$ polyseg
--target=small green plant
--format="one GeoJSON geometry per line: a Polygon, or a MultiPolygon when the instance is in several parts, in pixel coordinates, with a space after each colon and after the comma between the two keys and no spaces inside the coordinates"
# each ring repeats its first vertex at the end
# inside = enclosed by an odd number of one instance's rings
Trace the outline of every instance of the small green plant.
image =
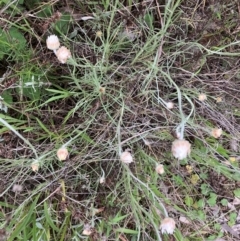
{"type": "Polygon", "coordinates": [[[14,60],[21,60],[21,57],[26,49],[27,42],[22,32],[17,27],[13,26],[7,30],[0,28],[0,60],[7,56],[12,56],[10,57],[14,60]]]}
{"type": "Polygon", "coordinates": [[[233,233],[223,232],[222,219],[226,220],[229,230],[237,223],[237,213],[231,208],[240,196],[236,181],[239,181],[238,144],[231,142],[239,139],[238,85],[240,73],[236,59],[239,55],[238,26],[236,20],[239,14],[236,1],[231,3],[223,0],[222,5],[213,0],[210,6],[189,1],[152,1],[148,3],[141,1],[73,1],[66,7],[59,1],[11,1],[3,0],[0,4],[0,146],[0,198],[0,224],[6,240],[51,240],[55,241],[76,240],[109,240],[166,241],[172,239],[183,241],[215,240],[222,238],[231,240],[233,233]]]}
{"type": "Polygon", "coordinates": [[[235,197],[240,198],[240,188],[238,188],[234,190],[234,193],[235,197]]]}

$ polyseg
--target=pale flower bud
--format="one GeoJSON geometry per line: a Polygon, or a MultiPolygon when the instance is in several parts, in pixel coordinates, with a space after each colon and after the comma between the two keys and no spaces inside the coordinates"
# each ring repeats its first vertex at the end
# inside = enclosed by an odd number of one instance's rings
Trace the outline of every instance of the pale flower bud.
{"type": "Polygon", "coordinates": [[[103,34],[102,31],[97,31],[96,34],[96,36],[100,38],[102,35],[103,34]]]}
{"type": "Polygon", "coordinates": [[[207,100],[207,98],[206,94],[203,94],[203,93],[199,95],[198,98],[199,100],[203,102],[203,101],[207,100]]]}
{"type": "Polygon", "coordinates": [[[92,234],[92,233],[91,229],[84,229],[82,233],[84,235],[88,236],[92,234]]]}
{"type": "Polygon", "coordinates": [[[90,225],[89,224],[85,224],[87,225],[84,225],[84,229],[82,233],[84,235],[88,236],[92,234],[92,229],[90,225]]]}
{"type": "Polygon", "coordinates": [[[133,158],[130,152],[126,151],[122,152],[122,153],[120,157],[120,160],[124,163],[128,164],[132,162],[133,162],[133,158]]]}
{"type": "Polygon", "coordinates": [[[186,169],[189,174],[191,174],[193,171],[193,167],[190,165],[186,165],[186,169]]]}
{"type": "Polygon", "coordinates": [[[100,94],[105,94],[106,90],[106,88],[104,87],[100,87],[99,90],[100,94]]]}
{"type": "Polygon", "coordinates": [[[57,154],[58,159],[61,161],[65,161],[67,159],[68,155],[69,154],[67,149],[65,147],[61,147],[63,148],[58,149],[57,154]]]}
{"type": "Polygon", "coordinates": [[[222,98],[221,97],[217,97],[216,100],[217,104],[218,103],[222,102],[222,98]]]}
{"type": "Polygon", "coordinates": [[[181,137],[181,133],[177,131],[176,134],[176,136],[179,140],[181,137]]]}
{"type": "Polygon", "coordinates": [[[180,160],[184,159],[185,158],[189,155],[190,155],[191,149],[191,145],[188,141],[184,140],[175,140],[172,144],[172,153],[174,157],[180,160]]]}
{"type": "Polygon", "coordinates": [[[56,50],[60,47],[60,43],[58,37],[55,35],[51,35],[49,36],[48,37],[46,41],[47,47],[47,48],[51,50],[56,50]]]}
{"type": "Polygon", "coordinates": [[[212,128],[211,135],[215,138],[219,138],[222,134],[222,129],[220,128],[214,128],[213,130],[212,128]]]}
{"type": "Polygon", "coordinates": [[[174,219],[167,217],[168,218],[164,218],[161,223],[160,228],[162,233],[173,234],[173,233],[175,229],[175,223],[174,219]]]}
{"type": "Polygon", "coordinates": [[[70,50],[63,46],[61,47],[56,51],[56,55],[59,61],[64,64],[64,62],[65,64],[70,57],[71,57],[71,53],[70,50]]]}
{"type": "Polygon", "coordinates": [[[229,157],[229,161],[232,163],[236,162],[237,158],[235,157],[229,157]]]}
{"type": "Polygon", "coordinates": [[[31,165],[32,171],[37,172],[39,168],[39,163],[36,161],[32,162],[31,165]]]}
{"type": "Polygon", "coordinates": [[[163,174],[164,172],[164,166],[162,164],[158,164],[155,169],[158,174],[163,174]]]}
{"type": "Polygon", "coordinates": [[[12,188],[12,191],[15,192],[21,192],[23,190],[23,186],[18,184],[14,184],[12,188]]]}
{"type": "Polygon", "coordinates": [[[100,185],[101,184],[104,184],[105,182],[106,181],[104,176],[102,176],[99,180],[100,185]]]}
{"type": "Polygon", "coordinates": [[[166,106],[168,109],[173,109],[174,107],[174,103],[172,102],[168,102],[167,101],[166,106]]]}

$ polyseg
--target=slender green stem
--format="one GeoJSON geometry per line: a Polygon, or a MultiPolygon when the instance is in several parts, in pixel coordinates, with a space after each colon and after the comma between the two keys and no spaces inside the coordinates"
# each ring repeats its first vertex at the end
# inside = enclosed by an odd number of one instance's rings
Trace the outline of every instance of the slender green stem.
{"type": "Polygon", "coordinates": [[[30,142],[26,139],[17,131],[8,123],[4,120],[5,119],[0,118],[0,122],[5,126],[10,129],[10,130],[20,138],[30,147],[35,155],[35,158],[38,159],[38,155],[36,150],[30,142]]]}

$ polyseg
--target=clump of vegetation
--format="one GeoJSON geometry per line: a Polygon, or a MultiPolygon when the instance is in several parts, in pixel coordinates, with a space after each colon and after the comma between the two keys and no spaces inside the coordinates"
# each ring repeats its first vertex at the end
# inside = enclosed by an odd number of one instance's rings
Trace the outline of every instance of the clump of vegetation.
{"type": "Polygon", "coordinates": [[[194,241],[240,240],[238,207],[240,203],[239,147],[240,127],[239,91],[240,87],[238,1],[218,1],[133,1],[61,1],[0,1],[0,168],[0,240],[76,240],[90,240],[95,241],[118,240],[159,241],[163,240],[194,241]]]}

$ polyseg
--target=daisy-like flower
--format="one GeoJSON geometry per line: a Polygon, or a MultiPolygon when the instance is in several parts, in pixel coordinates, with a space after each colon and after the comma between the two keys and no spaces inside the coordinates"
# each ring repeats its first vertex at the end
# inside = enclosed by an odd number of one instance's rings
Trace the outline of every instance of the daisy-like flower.
{"type": "Polygon", "coordinates": [[[166,106],[168,109],[173,109],[174,107],[174,103],[172,102],[168,102],[167,101],[166,106]]]}
{"type": "Polygon", "coordinates": [[[222,129],[220,128],[214,128],[213,130],[212,128],[211,135],[215,138],[219,138],[222,134],[222,129]]]}
{"type": "Polygon", "coordinates": [[[191,149],[191,145],[188,141],[184,140],[175,140],[172,144],[172,153],[174,157],[180,160],[184,159],[185,158],[189,155],[190,155],[191,149]]]}
{"type": "Polygon", "coordinates": [[[207,98],[206,94],[203,94],[203,93],[199,95],[198,98],[199,100],[203,102],[203,101],[207,100],[207,98]]]}
{"type": "Polygon", "coordinates": [[[61,161],[65,161],[67,158],[69,154],[67,149],[64,147],[60,147],[62,148],[58,149],[57,154],[58,159],[61,161]]]}
{"type": "Polygon", "coordinates": [[[48,37],[46,41],[47,47],[47,48],[51,50],[56,50],[60,47],[60,43],[58,37],[55,35],[51,35],[49,36],[48,37]]]}
{"type": "Polygon", "coordinates": [[[133,162],[133,158],[130,152],[126,151],[122,152],[122,153],[120,157],[120,160],[124,163],[128,164],[132,162],[133,162]]]}
{"type": "Polygon", "coordinates": [[[155,169],[155,171],[159,174],[163,174],[164,172],[164,166],[162,164],[158,164],[155,169]]]}
{"type": "Polygon", "coordinates": [[[173,233],[175,229],[175,223],[174,219],[167,217],[168,218],[164,218],[161,223],[160,228],[162,233],[173,234],[173,233]]]}
{"type": "Polygon", "coordinates": [[[64,64],[64,62],[65,64],[70,57],[71,59],[71,53],[69,49],[63,46],[59,48],[56,52],[57,53],[55,53],[59,61],[64,64]]]}

